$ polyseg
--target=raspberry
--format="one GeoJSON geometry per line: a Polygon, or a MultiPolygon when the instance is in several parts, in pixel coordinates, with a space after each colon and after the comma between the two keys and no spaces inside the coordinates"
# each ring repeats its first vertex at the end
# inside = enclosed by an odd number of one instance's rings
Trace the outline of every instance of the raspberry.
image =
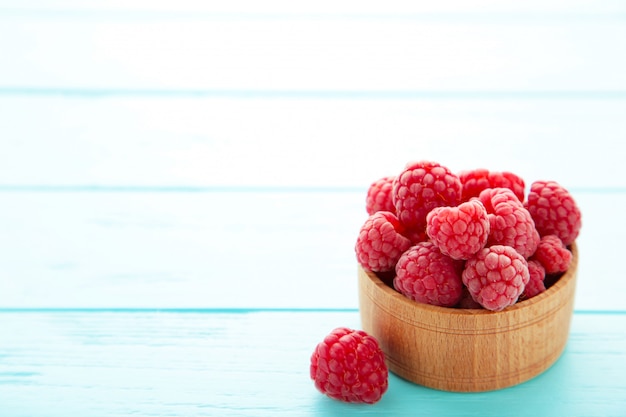
{"type": "Polygon", "coordinates": [[[384,359],[384,355],[376,339],[363,331],[341,327],[335,329],[317,345],[311,357],[310,364],[310,376],[318,390],[331,398],[347,402],[372,404],[379,401],[388,388],[388,371],[384,359]]]}
{"type": "Polygon", "coordinates": [[[445,254],[456,260],[468,259],[484,247],[489,235],[490,226],[487,212],[482,203],[476,200],[463,203],[456,207],[436,207],[427,216],[427,233],[433,243],[445,254]]]}
{"type": "Polygon", "coordinates": [[[483,190],[478,197],[487,210],[490,224],[490,234],[487,243],[488,246],[499,245],[511,246],[526,258],[530,257],[535,251],[539,243],[540,237],[533,220],[530,214],[513,194],[512,191],[505,188],[497,188],[483,190]]]}
{"type": "Polygon", "coordinates": [[[578,236],[581,226],[581,212],[571,194],[564,188],[554,181],[535,181],[531,186],[529,194],[525,206],[527,208],[534,220],[538,231],[541,236],[552,234],[556,235],[562,240],[564,245],[569,246],[578,236]]]}
{"type": "Polygon", "coordinates": [[[427,241],[429,240],[429,238],[425,229],[421,229],[423,230],[405,230],[404,235],[405,236],[414,244],[427,241]]]}
{"type": "Polygon", "coordinates": [[[394,288],[402,294],[415,301],[435,305],[451,307],[458,303],[462,294],[462,285],[460,275],[461,269],[458,262],[444,254],[431,242],[421,242],[412,247],[401,256],[396,266],[396,277],[394,281],[394,288]]]}
{"type": "Polygon", "coordinates": [[[537,250],[531,258],[538,261],[545,269],[545,273],[549,274],[553,274],[567,271],[571,262],[572,254],[565,246],[559,237],[555,235],[546,235],[541,238],[537,250]]]}
{"type": "Polygon", "coordinates": [[[401,174],[394,179],[392,196],[398,218],[408,230],[418,234],[425,231],[427,214],[435,207],[448,206],[455,206],[460,202],[462,186],[458,177],[447,168],[435,162],[422,161],[408,164],[401,174]]]}
{"type": "Polygon", "coordinates": [[[381,211],[375,213],[367,218],[360,230],[355,247],[358,262],[366,269],[375,272],[381,272],[393,270],[397,261],[400,257],[411,245],[411,241],[402,235],[403,227],[393,213],[381,211]]]}
{"type": "Polygon", "coordinates": [[[509,246],[495,245],[483,249],[465,263],[465,268],[462,273],[462,280],[475,301],[481,304],[484,308],[494,311],[499,311],[515,303],[523,291],[529,280],[529,271],[526,259],[513,248],[509,246]]]}
{"type": "Polygon", "coordinates": [[[378,211],[386,211],[395,213],[395,207],[393,203],[392,196],[393,181],[396,176],[386,176],[372,183],[368,189],[366,197],[366,210],[369,215],[373,214],[378,211]]]}
{"type": "Polygon", "coordinates": [[[465,309],[481,309],[483,308],[479,303],[474,300],[469,292],[469,291],[464,285],[461,299],[458,304],[457,302],[456,308],[465,309]]]}
{"type": "Polygon", "coordinates": [[[524,201],[525,182],[522,178],[510,172],[491,172],[486,169],[476,169],[459,173],[459,177],[463,186],[462,197],[462,201],[468,201],[473,197],[477,197],[484,189],[491,188],[506,188],[512,190],[513,192],[520,201],[524,201]]]}
{"type": "Polygon", "coordinates": [[[511,203],[519,206],[523,206],[523,204],[515,194],[510,190],[506,188],[490,188],[482,191],[477,198],[485,207],[488,213],[493,213],[495,209],[494,208],[495,205],[505,202],[511,203]]]}
{"type": "Polygon", "coordinates": [[[546,290],[544,280],[546,276],[546,272],[544,268],[539,261],[532,260],[528,260],[529,277],[529,281],[525,287],[524,291],[520,298],[525,299],[531,298],[537,295],[546,290]]]}

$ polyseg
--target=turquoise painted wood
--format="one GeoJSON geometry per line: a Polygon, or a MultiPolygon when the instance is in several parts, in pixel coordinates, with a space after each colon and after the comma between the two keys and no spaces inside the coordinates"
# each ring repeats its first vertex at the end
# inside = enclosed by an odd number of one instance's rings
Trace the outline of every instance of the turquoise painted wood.
{"type": "Polygon", "coordinates": [[[413,415],[498,416],[550,416],[554,415],[620,417],[626,414],[626,363],[623,359],[626,348],[626,334],[615,330],[626,325],[624,314],[576,314],[573,319],[571,336],[565,352],[556,364],[537,378],[513,388],[478,394],[457,394],[425,389],[391,375],[388,393],[374,406],[344,404],[330,399],[317,392],[308,376],[309,357],[315,345],[335,326],[360,326],[357,311],[241,311],[236,312],[201,311],[193,312],[124,311],[76,312],[1,312],[0,355],[0,415],[13,417],[82,415],[89,416],[125,416],[129,415],[162,416],[333,416],[413,415]]]}
{"type": "Polygon", "coordinates": [[[495,97],[485,93],[467,97],[447,97],[356,96],[320,93],[319,97],[275,97],[255,94],[229,97],[158,95],[126,93],[102,96],[88,91],[84,95],[26,94],[0,94],[2,149],[0,153],[0,177],[3,185],[217,186],[364,187],[380,176],[396,173],[411,159],[431,159],[442,162],[455,171],[483,166],[516,172],[530,182],[539,179],[554,179],[569,187],[626,188],[626,168],[620,148],[626,135],[626,98],[529,95],[495,97]]]}
{"type": "Polygon", "coordinates": [[[0,0],[0,417],[109,416],[416,416],[626,416],[626,280],[620,264],[625,233],[626,173],[623,142],[626,135],[626,2],[607,0],[458,1],[414,2],[319,1],[300,4],[280,0],[209,2],[191,0],[161,1],[0,0]],[[391,375],[389,392],[374,406],[342,404],[319,394],[308,377],[308,360],[314,346],[335,326],[359,327],[354,240],[365,217],[364,196],[370,181],[394,173],[412,159],[434,159],[457,171],[481,166],[516,172],[528,180],[553,179],[571,189],[583,212],[578,285],[570,339],[563,357],[543,375],[514,388],[479,394],[453,394],[423,388],[391,375]]]}
{"type": "MultiPolygon", "coordinates": [[[[1,280],[0,307],[109,308],[358,308],[355,247],[357,232],[366,218],[364,198],[366,189],[301,191],[241,190],[220,191],[144,190],[111,191],[101,190],[48,191],[43,190],[0,191],[0,234],[9,238],[0,239],[0,253],[11,254],[0,259],[1,280]]],[[[583,191],[574,193],[583,213],[584,226],[578,241],[580,253],[578,290],[575,305],[578,310],[624,310],[625,281],[615,269],[613,260],[621,258],[621,239],[626,233],[626,223],[612,220],[621,218],[626,202],[626,192],[583,191]]]]}
{"type": "Polygon", "coordinates": [[[176,13],[215,14],[219,13],[238,14],[243,17],[262,18],[274,14],[283,14],[287,17],[316,14],[329,17],[357,17],[361,14],[374,18],[396,13],[400,16],[405,15],[409,16],[432,13],[458,13],[457,18],[468,19],[475,15],[488,14],[500,17],[509,13],[519,14],[523,17],[531,17],[544,12],[547,16],[562,15],[572,18],[593,19],[599,16],[614,17],[626,11],[626,4],[612,0],[579,0],[565,4],[562,0],[530,0],[523,3],[507,1],[499,2],[488,0],[478,0],[471,4],[458,0],[444,0],[436,2],[407,2],[400,0],[391,0],[384,3],[373,2],[364,3],[357,0],[348,0],[338,3],[332,0],[325,0],[304,4],[294,4],[280,0],[267,0],[262,5],[253,0],[234,0],[222,3],[191,0],[148,2],[144,0],[131,0],[114,2],[106,0],[96,0],[86,3],[79,0],[56,0],[52,1],[32,0],[21,0],[18,6],[6,0],[0,2],[4,13],[31,13],[55,18],[55,14],[65,13],[78,17],[84,14],[130,13],[140,17],[167,13],[176,17],[176,13]]]}

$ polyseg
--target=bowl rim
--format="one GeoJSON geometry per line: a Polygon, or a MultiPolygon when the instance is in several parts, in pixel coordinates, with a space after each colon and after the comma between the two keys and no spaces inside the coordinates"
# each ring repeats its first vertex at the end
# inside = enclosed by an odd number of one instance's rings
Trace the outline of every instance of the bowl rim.
{"type": "Polygon", "coordinates": [[[566,288],[569,281],[575,278],[578,267],[578,248],[575,241],[567,247],[572,253],[572,259],[569,267],[557,281],[545,291],[531,298],[517,302],[513,305],[499,311],[493,311],[485,309],[474,309],[447,307],[432,305],[415,301],[403,295],[383,282],[375,273],[365,270],[359,263],[358,267],[372,280],[376,287],[397,302],[402,303],[409,308],[417,308],[437,314],[458,315],[474,315],[479,316],[511,314],[532,308],[532,307],[566,288]]]}

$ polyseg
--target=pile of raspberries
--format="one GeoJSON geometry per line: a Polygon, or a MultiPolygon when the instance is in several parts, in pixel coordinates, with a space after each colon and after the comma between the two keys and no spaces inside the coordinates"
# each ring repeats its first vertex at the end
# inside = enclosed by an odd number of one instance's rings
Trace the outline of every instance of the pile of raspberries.
{"type": "Polygon", "coordinates": [[[364,269],[375,273],[399,292],[414,301],[447,307],[466,308],[481,308],[498,311],[541,293],[569,268],[573,254],[568,248],[578,236],[581,226],[581,213],[571,194],[555,181],[534,181],[526,196],[524,179],[510,172],[493,172],[486,169],[478,169],[456,173],[436,162],[421,161],[409,163],[397,176],[384,177],[370,184],[366,198],[366,209],[369,216],[361,227],[355,247],[357,260],[364,269]]]}
{"type": "MultiPolygon", "coordinates": [[[[537,181],[531,184],[529,193],[525,196],[525,184],[522,178],[509,172],[491,172],[486,169],[477,169],[456,174],[436,162],[422,161],[408,164],[399,175],[384,177],[372,183],[367,192],[366,209],[369,216],[361,227],[355,247],[357,259],[362,267],[377,274],[385,283],[416,302],[454,308],[485,309],[499,311],[543,292],[569,268],[573,255],[568,248],[578,236],[581,226],[581,213],[570,193],[555,181],[537,181]]],[[[376,339],[363,331],[340,327],[334,330],[317,345],[310,359],[310,376],[319,391],[339,401],[373,404],[379,401],[388,388],[388,370],[383,352],[376,339]]]]}

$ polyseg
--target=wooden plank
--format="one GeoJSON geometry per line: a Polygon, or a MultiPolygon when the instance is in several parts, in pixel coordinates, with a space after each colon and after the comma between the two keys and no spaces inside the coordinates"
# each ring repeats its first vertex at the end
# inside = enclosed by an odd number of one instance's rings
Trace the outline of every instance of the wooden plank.
{"type": "Polygon", "coordinates": [[[626,99],[543,99],[537,98],[485,99],[413,99],[261,98],[82,96],[0,96],[0,185],[226,186],[365,187],[379,177],[397,173],[409,160],[426,159],[438,161],[456,171],[480,167],[517,172],[529,182],[539,179],[554,179],[568,187],[626,187],[626,170],[622,153],[610,151],[619,148],[626,134],[626,99]]]}
{"type": "MultiPolygon", "coordinates": [[[[0,192],[0,298],[0,307],[91,307],[204,308],[357,308],[357,279],[354,246],[359,229],[365,219],[364,194],[362,190],[350,192],[329,191],[307,192],[238,192],[234,191],[188,192],[0,192]]],[[[615,260],[621,257],[621,239],[626,233],[624,222],[617,222],[626,203],[626,193],[579,192],[574,195],[583,212],[583,229],[579,239],[580,259],[576,308],[580,310],[623,310],[626,283],[615,272],[615,260]]]]}
{"type": "Polygon", "coordinates": [[[140,12],[147,15],[151,12],[166,12],[171,13],[182,12],[205,13],[239,13],[264,15],[276,13],[305,14],[340,14],[344,13],[361,14],[379,14],[398,13],[402,14],[429,13],[479,14],[484,13],[559,13],[565,15],[580,13],[622,13],[626,11],[626,7],[622,2],[610,0],[578,0],[574,1],[554,0],[530,0],[525,2],[478,0],[471,4],[458,0],[446,0],[435,2],[408,2],[400,0],[391,0],[383,3],[352,0],[338,2],[331,0],[324,0],[303,4],[296,4],[282,0],[267,0],[262,5],[252,0],[235,0],[227,2],[208,2],[193,0],[183,0],[172,2],[166,0],[152,1],[140,0],[118,1],[97,0],[86,3],[79,0],[55,0],[51,1],[31,0],[22,0],[18,7],[1,4],[4,13],[46,12],[57,11],[73,13],[85,11],[100,13],[111,11],[120,12],[140,12]]]}
{"type": "Polygon", "coordinates": [[[241,416],[264,416],[379,415],[414,416],[417,409],[426,415],[499,416],[511,412],[519,416],[543,416],[551,415],[621,417],[626,413],[626,351],[625,316],[621,314],[578,314],[574,316],[569,343],[562,357],[554,366],[533,380],[509,389],[477,394],[455,394],[422,388],[391,375],[389,389],[380,402],[372,406],[344,404],[327,398],[316,391],[308,375],[309,358],[315,344],[336,326],[359,327],[358,312],[264,312],[234,313],[98,312],[42,312],[20,313],[3,311],[0,315],[0,400],[2,415],[38,417],[77,415],[102,416],[163,416],[170,415],[201,416],[218,415],[241,416]]]}
{"type": "Polygon", "coordinates": [[[194,15],[172,16],[164,12],[146,19],[136,15],[124,16],[94,14],[77,18],[70,13],[54,15],[0,14],[0,78],[2,87],[81,89],[231,90],[382,91],[485,91],[490,92],[525,91],[576,92],[626,90],[626,56],[615,51],[626,51],[626,26],[611,14],[599,19],[585,18],[584,11],[573,19],[528,18],[520,20],[513,12],[506,18],[495,16],[468,20],[455,14],[452,19],[427,18],[421,19],[330,16],[292,17],[270,16],[264,19],[251,19],[244,15],[194,15]]]}

